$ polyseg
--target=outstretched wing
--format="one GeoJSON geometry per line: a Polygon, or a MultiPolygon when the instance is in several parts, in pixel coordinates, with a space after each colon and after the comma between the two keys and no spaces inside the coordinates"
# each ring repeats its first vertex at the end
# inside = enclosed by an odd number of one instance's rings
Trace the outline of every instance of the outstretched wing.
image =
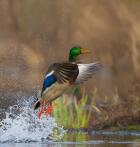
{"type": "Polygon", "coordinates": [[[67,83],[66,82],[70,84],[73,84],[75,81],[77,77],[79,71],[78,70],[78,66],[76,64],[68,63],[55,63],[53,64],[49,67],[48,72],[47,72],[43,82],[43,88],[42,86],[41,96],[42,94],[45,90],[49,88],[54,84],[57,82],[61,84],[63,83],[67,83]]]}
{"type": "Polygon", "coordinates": [[[75,82],[75,84],[77,84],[84,83],[82,82],[89,80],[87,79],[93,76],[91,75],[93,75],[98,71],[101,69],[101,65],[98,63],[90,63],[88,64],[78,64],[79,73],[75,82]]]}
{"type": "Polygon", "coordinates": [[[78,75],[79,71],[77,64],[67,63],[54,63],[51,67],[50,69],[54,71],[53,75],[54,74],[56,78],[58,83],[62,83],[69,82],[71,84],[73,84],[75,81],[78,75]]]}

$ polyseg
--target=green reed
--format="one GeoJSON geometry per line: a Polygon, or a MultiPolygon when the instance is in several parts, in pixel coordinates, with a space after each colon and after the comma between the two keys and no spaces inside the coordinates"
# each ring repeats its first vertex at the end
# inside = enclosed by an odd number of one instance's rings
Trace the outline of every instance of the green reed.
{"type": "Polygon", "coordinates": [[[54,108],[53,115],[55,118],[58,124],[65,126],[63,127],[68,129],[71,128],[75,129],[84,128],[88,128],[89,123],[94,105],[94,101],[90,99],[90,104],[88,104],[89,102],[88,96],[85,93],[85,91],[83,91],[82,98],[79,100],[77,100],[75,96],[67,96],[61,97],[54,102],[54,108]],[[69,103],[68,100],[71,100],[69,103]]]}

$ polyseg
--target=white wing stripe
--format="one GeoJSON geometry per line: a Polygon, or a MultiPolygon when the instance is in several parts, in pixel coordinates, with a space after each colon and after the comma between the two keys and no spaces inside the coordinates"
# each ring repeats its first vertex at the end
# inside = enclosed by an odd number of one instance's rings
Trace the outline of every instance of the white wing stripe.
{"type": "Polygon", "coordinates": [[[53,74],[54,72],[54,70],[53,70],[44,77],[46,78],[53,74]]]}

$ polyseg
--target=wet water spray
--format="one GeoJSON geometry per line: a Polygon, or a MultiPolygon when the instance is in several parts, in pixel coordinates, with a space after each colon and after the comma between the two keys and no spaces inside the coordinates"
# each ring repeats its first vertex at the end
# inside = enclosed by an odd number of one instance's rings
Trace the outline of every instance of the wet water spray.
{"type": "Polygon", "coordinates": [[[60,140],[63,136],[64,132],[63,128],[58,126],[56,123],[54,118],[50,116],[46,117],[44,114],[40,120],[37,115],[37,110],[36,112],[30,107],[31,101],[30,102],[25,101],[27,102],[22,103],[22,105],[15,105],[10,107],[8,112],[5,112],[5,119],[1,120],[0,125],[0,142],[38,142],[52,140],[60,140]]]}

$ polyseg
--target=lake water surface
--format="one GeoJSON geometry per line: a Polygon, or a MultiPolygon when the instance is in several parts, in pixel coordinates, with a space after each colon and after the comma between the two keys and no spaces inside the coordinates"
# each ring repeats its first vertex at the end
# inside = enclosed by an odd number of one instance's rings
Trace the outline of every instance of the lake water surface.
{"type": "Polygon", "coordinates": [[[16,143],[8,142],[2,143],[1,142],[0,147],[140,147],[140,136],[136,134],[136,135],[132,136],[134,135],[118,134],[118,135],[107,132],[105,132],[102,134],[97,132],[97,134],[93,133],[94,134],[90,135],[86,133],[69,133],[65,134],[64,138],[60,141],[56,142],[52,141],[32,142],[22,142],[16,143]]]}

